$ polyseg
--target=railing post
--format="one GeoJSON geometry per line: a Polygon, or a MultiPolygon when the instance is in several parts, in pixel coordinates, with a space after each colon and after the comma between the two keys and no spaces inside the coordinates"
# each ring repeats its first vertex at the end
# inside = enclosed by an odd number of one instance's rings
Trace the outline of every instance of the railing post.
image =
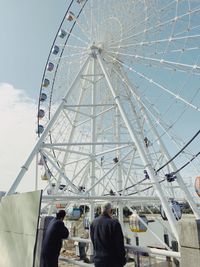
{"type": "MultiPolygon", "coordinates": [[[[170,246],[169,243],[169,237],[166,229],[164,229],[164,240],[165,244],[167,244],[168,248],[170,246]]],[[[171,258],[167,256],[166,259],[169,264],[171,262],[171,258]]]]}
{"type": "MultiPolygon", "coordinates": [[[[177,251],[178,253],[178,242],[174,240],[172,240],[172,249],[173,251],[177,251]]],[[[174,257],[173,261],[176,267],[179,267],[180,265],[179,261],[175,258],[174,257]]]]}
{"type": "MultiPolygon", "coordinates": [[[[136,267],[140,267],[140,253],[138,250],[136,253],[136,267]]],[[[135,237],[136,246],[139,246],[139,237],[137,233],[136,232],[135,237]]]]}

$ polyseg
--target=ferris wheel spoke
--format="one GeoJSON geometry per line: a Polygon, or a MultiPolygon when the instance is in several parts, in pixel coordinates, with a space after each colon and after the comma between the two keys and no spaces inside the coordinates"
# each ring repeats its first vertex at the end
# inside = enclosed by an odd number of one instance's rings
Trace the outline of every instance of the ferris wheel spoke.
{"type": "Polygon", "coordinates": [[[84,51],[78,54],[70,54],[63,56],[61,61],[59,63],[59,70],[61,69],[65,70],[66,68],[66,66],[70,66],[72,64],[77,64],[77,66],[79,65],[81,61],[83,62],[87,58],[88,54],[84,51]],[[70,60],[67,59],[69,58],[70,60]]]}
{"type": "MultiPolygon", "coordinates": [[[[175,14],[174,18],[175,18],[173,22],[172,21],[172,26],[170,32],[170,34],[168,35],[173,36],[175,32],[175,28],[177,24],[176,25],[177,19],[176,19],[178,16],[178,0],[177,3],[175,5],[175,10],[174,14],[175,12],[174,16],[175,14]]],[[[163,55],[165,55],[165,53],[168,53],[169,45],[170,47],[170,42],[168,42],[163,52],[163,55]]]]}
{"type": "Polygon", "coordinates": [[[194,73],[198,75],[200,74],[200,66],[195,65],[197,64],[192,65],[184,64],[179,62],[175,62],[162,59],[153,58],[142,56],[135,54],[129,54],[118,52],[114,52],[108,51],[113,54],[120,55],[124,56],[128,58],[129,57],[136,59],[136,60],[140,60],[144,62],[148,62],[145,64],[149,64],[153,65],[153,63],[159,68],[160,68],[162,64],[165,68],[168,68],[172,70],[183,71],[187,73],[188,71],[194,73]]]}
{"type": "MultiPolygon", "coordinates": [[[[145,109],[150,115],[155,123],[155,125],[159,125],[168,136],[168,131],[166,129],[166,123],[164,128],[161,123],[162,123],[162,118],[161,113],[160,115],[156,109],[154,113],[153,104],[151,103],[149,103],[148,99],[146,99],[137,93],[136,90],[131,87],[126,78],[118,73],[116,69],[115,70],[115,71],[120,78],[126,85],[130,92],[133,96],[136,102],[140,103],[141,107],[145,109]],[[148,103],[146,104],[145,105],[145,100],[148,103]]],[[[168,130],[172,128],[171,124],[170,126],[167,126],[167,128],[168,130]]]]}
{"type": "Polygon", "coordinates": [[[157,87],[169,94],[173,96],[178,101],[180,101],[192,108],[198,111],[200,111],[200,108],[194,105],[190,102],[189,102],[185,99],[180,96],[180,95],[173,93],[174,92],[170,90],[164,86],[157,82],[153,80],[144,74],[140,72],[135,70],[134,68],[129,66],[122,62],[118,60],[117,60],[120,65],[122,65],[130,71],[136,74],[140,77],[146,80],[151,84],[153,84],[157,87]]]}
{"type": "MultiPolygon", "coordinates": [[[[144,26],[144,25],[147,21],[153,19],[155,15],[153,11],[149,16],[145,16],[142,20],[140,15],[140,18],[137,22],[137,19],[135,24],[134,22],[134,25],[129,29],[127,29],[126,34],[127,35],[130,31],[131,35],[129,36],[127,36],[120,40],[119,40],[120,42],[125,41],[131,38],[141,34],[147,33],[149,29],[145,27],[143,31],[142,32],[138,32],[136,31],[136,34],[132,35],[132,32],[135,32],[136,29],[139,28],[141,27],[139,26],[144,26]]],[[[170,3],[163,7],[159,7],[161,8],[157,10],[158,13],[165,10],[173,4],[177,2],[175,1],[171,1],[170,3]]],[[[146,4],[145,2],[145,7],[150,7],[146,4]]],[[[154,28],[150,28],[151,30],[154,28]]]]}
{"type": "MultiPolygon", "coordinates": [[[[200,36],[199,34],[195,34],[193,35],[189,35],[177,37],[172,37],[172,35],[171,34],[169,38],[155,40],[143,41],[136,43],[132,43],[121,45],[120,46],[120,50],[121,48],[138,47],[136,46],[141,47],[151,46],[153,45],[163,43],[172,43],[176,44],[176,40],[178,43],[178,41],[187,40],[187,41],[191,39],[192,40],[196,40],[198,43],[198,38],[199,40],[200,36]]],[[[118,46],[112,46],[109,48],[118,48],[118,46]]],[[[188,48],[188,47],[185,49],[191,49],[194,47],[188,48]]],[[[169,51],[171,50],[167,50],[167,53],[171,52],[169,51]]],[[[186,31],[185,33],[187,33],[186,31]]]]}
{"type": "Polygon", "coordinates": [[[79,20],[76,20],[76,26],[78,26],[78,27],[86,38],[88,43],[90,42],[90,34],[86,28],[85,29],[84,24],[79,23],[79,20]]]}
{"type": "MultiPolygon", "coordinates": [[[[172,129],[175,122],[173,124],[167,125],[166,124],[163,120],[163,116],[160,115],[162,114],[158,114],[156,110],[156,112],[153,112],[152,105],[153,107],[152,103],[148,103],[148,100],[146,100],[147,103],[145,104],[145,99],[142,100],[141,96],[140,96],[134,92],[136,91],[134,90],[126,83],[126,84],[130,91],[133,95],[137,102],[139,102],[142,108],[144,108],[146,111],[152,118],[156,127],[159,126],[163,131],[163,133],[170,137],[169,132],[172,129]]],[[[181,116],[184,111],[179,115],[181,116]]],[[[163,134],[159,137],[161,138],[163,135],[163,134]]],[[[157,137],[155,140],[156,143],[157,139],[157,137]]],[[[187,109],[188,107],[184,108],[187,109]]],[[[179,119],[178,117],[177,121],[179,119]]],[[[174,136],[174,134],[171,135],[174,136]]]]}
{"type": "MultiPolygon", "coordinates": [[[[130,91],[135,97],[136,99],[152,118],[156,126],[157,124],[163,131],[163,133],[155,138],[154,142],[156,142],[161,138],[162,138],[164,134],[168,136],[174,143],[178,149],[180,149],[180,145],[176,142],[175,137],[174,139],[175,135],[176,134],[172,133],[170,135],[170,131],[174,128],[173,127],[183,114],[188,108],[189,107],[185,107],[185,109],[180,113],[179,117],[175,120],[173,124],[169,125],[166,125],[163,120],[163,116],[161,117],[160,115],[158,118],[158,114],[154,115],[152,111],[151,104],[147,104],[149,105],[149,107],[142,101],[140,96],[137,95],[129,85],[124,77],[120,76],[120,77],[126,84],[130,91]],[[151,107],[151,111],[150,109],[151,107]]],[[[195,98],[195,95],[194,96],[195,98]]]]}
{"type": "Polygon", "coordinates": [[[72,37],[78,41],[79,41],[84,44],[88,46],[89,44],[90,43],[86,41],[78,36],[72,32],[71,31],[66,31],[68,35],[69,34],[71,38],[72,38],[72,37]]]}
{"type": "MultiPolygon", "coordinates": [[[[142,31],[138,32],[133,35],[131,35],[125,38],[120,40],[120,42],[137,37],[141,36],[145,33],[146,34],[151,33],[151,31],[156,32],[161,28],[167,26],[169,24],[173,24],[174,22],[178,23],[178,21],[180,21],[187,16],[191,16],[194,13],[198,13],[200,12],[200,8],[199,8],[187,12],[183,14],[178,16],[179,17],[174,17],[170,19],[163,22],[159,22],[159,23],[152,27],[147,28],[142,31]]],[[[121,47],[128,47],[133,45],[131,44],[125,44],[125,45],[121,47]]],[[[118,47],[114,47],[112,48],[116,48],[118,47]]]]}
{"type": "MultiPolygon", "coordinates": [[[[70,58],[72,58],[72,59],[77,57],[78,56],[86,56],[87,55],[87,51],[81,51],[83,52],[76,53],[72,53],[68,55],[63,56],[62,59],[63,60],[70,58]]],[[[57,58],[53,59],[56,61],[57,61],[57,58]]]]}
{"type": "Polygon", "coordinates": [[[63,45],[61,44],[60,43],[59,47],[67,48],[71,49],[70,48],[75,50],[75,51],[79,50],[78,51],[82,50],[86,50],[86,48],[87,47],[78,45],[74,45],[68,43],[64,44],[63,45]]]}
{"type": "MultiPolygon", "coordinates": [[[[196,50],[200,50],[200,47],[198,46],[194,46],[190,47],[186,47],[188,48],[184,47],[185,48],[170,49],[171,50],[167,53],[172,55],[173,53],[176,54],[184,53],[187,54],[187,52],[191,52],[196,50]]],[[[158,51],[157,50],[156,55],[160,56],[158,55],[163,55],[163,51],[158,51]]],[[[149,56],[154,55],[156,54],[154,53],[150,54],[149,55],[149,56]]]]}

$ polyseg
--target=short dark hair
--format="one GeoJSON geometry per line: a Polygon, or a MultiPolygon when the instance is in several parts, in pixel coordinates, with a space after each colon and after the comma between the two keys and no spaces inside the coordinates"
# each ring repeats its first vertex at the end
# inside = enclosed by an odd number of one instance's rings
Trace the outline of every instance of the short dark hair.
{"type": "Polygon", "coordinates": [[[108,214],[113,208],[112,204],[108,202],[104,202],[106,203],[103,203],[102,208],[102,213],[104,214],[108,214]]]}
{"type": "Polygon", "coordinates": [[[59,219],[63,219],[66,215],[66,214],[65,210],[59,210],[56,214],[56,218],[59,219]]]}

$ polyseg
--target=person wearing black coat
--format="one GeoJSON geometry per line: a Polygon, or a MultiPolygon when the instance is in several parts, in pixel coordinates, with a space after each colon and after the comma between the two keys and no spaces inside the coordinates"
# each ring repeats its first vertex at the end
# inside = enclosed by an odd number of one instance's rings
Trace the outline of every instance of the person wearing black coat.
{"type": "Polygon", "coordinates": [[[110,203],[106,203],[103,207],[103,211],[101,215],[93,220],[90,227],[90,233],[94,251],[94,261],[95,267],[122,267],[126,264],[126,260],[123,235],[120,223],[115,219],[112,218],[112,207],[110,203]]]}
{"type": "Polygon", "coordinates": [[[57,211],[56,218],[52,219],[47,228],[46,231],[43,241],[42,248],[42,259],[43,267],[58,267],[58,259],[62,245],[62,239],[66,239],[69,235],[69,231],[68,230],[65,226],[63,221],[66,214],[64,210],[57,211]]]}

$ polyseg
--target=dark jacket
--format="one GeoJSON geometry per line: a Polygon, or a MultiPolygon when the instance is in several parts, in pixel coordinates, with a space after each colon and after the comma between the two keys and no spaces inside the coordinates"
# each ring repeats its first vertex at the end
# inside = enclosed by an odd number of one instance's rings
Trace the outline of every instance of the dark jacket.
{"type": "Polygon", "coordinates": [[[94,219],[91,225],[90,229],[91,239],[93,244],[94,252],[94,264],[99,265],[113,267],[123,267],[126,263],[124,244],[124,240],[122,231],[120,223],[117,220],[113,219],[108,215],[101,215],[94,219]]]}
{"type": "Polygon", "coordinates": [[[57,267],[58,265],[58,259],[62,245],[62,239],[68,238],[69,234],[68,230],[64,225],[63,221],[59,219],[54,218],[49,224],[46,231],[43,242],[42,247],[42,255],[44,263],[44,266],[53,267],[57,267]]]}

